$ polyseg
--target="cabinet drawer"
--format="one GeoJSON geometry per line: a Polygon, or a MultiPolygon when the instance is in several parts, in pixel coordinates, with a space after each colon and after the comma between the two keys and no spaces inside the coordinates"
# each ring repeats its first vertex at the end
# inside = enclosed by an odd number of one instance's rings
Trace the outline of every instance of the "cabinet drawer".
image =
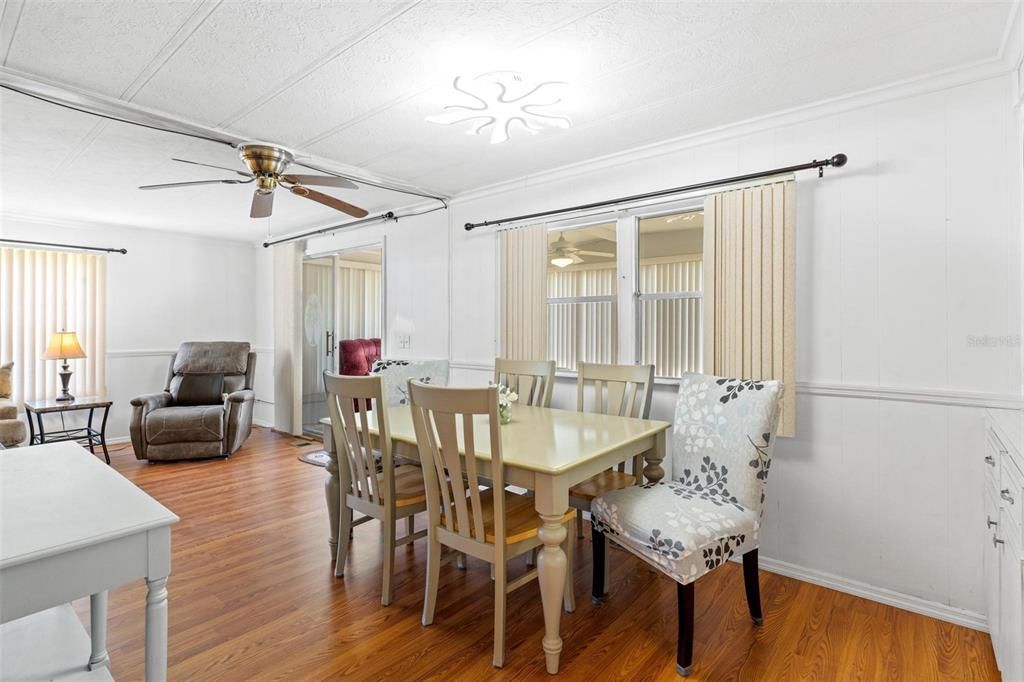
{"type": "Polygon", "coordinates": [[[1005,513],[1003,517],[1006,527],[1001,529],[1004,535],[1012,535],[1015,544],[1019,546],[1024,542],[1024,534],[1022,530],[1024,526],[1024,476],[1010,458],[1008,453],[1003,455],[1001,466],[1001,478],[998,491],[999,503],[1005,513]]]}

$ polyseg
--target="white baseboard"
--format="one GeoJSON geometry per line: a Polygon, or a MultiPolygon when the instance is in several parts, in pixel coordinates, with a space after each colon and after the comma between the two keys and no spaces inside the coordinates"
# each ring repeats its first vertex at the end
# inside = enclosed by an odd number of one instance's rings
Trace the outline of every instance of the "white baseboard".
{"type": "MultiPolygon", "coordinates": [[[[913,596],[828,573],[759,555],[758,565],[760,569],[819,586],[860,597],[873,601],[984,632],[988,632],[988,621],[985,615],[913,596]]],[[[742,557],[733,557],[732,562],[742,563],[742,557]]],[[[589,512],[584,512],[583,517],[589,521],[590,516],[589,512]]]]}
{"type": "Polygon", "coordinates": [[[905,610],[988,633],[988,624],[986,616],[978,613],[931,601],[828,573],[807,568],[779,560],[761,556],[758,563],[760,568],[767,571],[863,598],[905,610]]]}

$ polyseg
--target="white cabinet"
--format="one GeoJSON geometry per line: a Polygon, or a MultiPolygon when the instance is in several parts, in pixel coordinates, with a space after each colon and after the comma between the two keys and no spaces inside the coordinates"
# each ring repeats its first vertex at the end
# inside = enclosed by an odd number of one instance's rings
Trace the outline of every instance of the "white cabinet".
{"type": "Polygon", "coordinates": [[[998,663],[1004,680],[1024,680],[1024,450],[1018,432],[1005,426],[1017,422],[1005,420],[1005,415],[990,412],[986,425],[987,441],[984,454],[985,482],[984,499],[986,538],[983,561],[989,628],[998,663]]]}

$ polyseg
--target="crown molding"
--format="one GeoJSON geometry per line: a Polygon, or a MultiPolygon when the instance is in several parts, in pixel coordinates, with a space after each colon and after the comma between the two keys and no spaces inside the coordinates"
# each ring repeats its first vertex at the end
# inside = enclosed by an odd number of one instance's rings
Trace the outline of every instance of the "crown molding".
{"type": "Polygon", "coordinates": [[[935,92],[1006,75],[1012,68],[1002,54],[998,56],[957,67],[787,109],[733,123],[622,151],[457,193],[450,200],[450,205],[460,205],[517,190],[558,181],[628,164],[641,162],[693,148],[737,138],[896,100],[935,92]]]}
{"type": "Polygon", "coordinates": [[[113,222],[107,223],[85,220],[76,220],[17,212],[7,211],[0,211],[0,226],[7,222],[54,227],[65,229],[118,230],[125,230],[130,237],[135,237],[146,232],[151,232],[186,239],[196,240],[204,242],[215,242],[236,246],[241,244],[255,246],[255,242],[248,238],[235,239],[219,236],[205,236],[194,233],[168,229],[143,227],[137,225],[113,222]]]}
{"type": "MultiPolygon", "coordinates": [[[[222,126],[212,126],[192,121],[180,116],[125,100],[105,95],[9,67],[0,65],[0,84],[38,97],[44,100],[54,100],[81,109],[88,115],[96,114],[134,121],[140,119],[148,125],[156,125],[178,133],[201,136],[233,147],[259,141],[222,126]]],[[[429,188],[423,188],[398,178],[376,173],[284,145],[279,145],[289,149],[294,154],[296,166],[307,162],[365,183],[375,183],[393,186],[384,188],[394,191],[405,189],[422,194],[446,196],[429,188]]]]}

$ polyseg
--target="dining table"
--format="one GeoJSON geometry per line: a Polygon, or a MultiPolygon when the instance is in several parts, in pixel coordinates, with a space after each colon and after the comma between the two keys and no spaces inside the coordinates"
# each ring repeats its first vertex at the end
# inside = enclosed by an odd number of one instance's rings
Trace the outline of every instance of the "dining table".
{"type": "MultiPolygon", "coordinates": [[[[548,673],[557,674],[563,644],[560,634],[561,611],[568,559],[561,547],[567,533],[562,521],[568,509],[570,488],[615,465],[642,456],[644,460],[643,479],[653,484],[664,477],[662,462],[666,454],[666,434],[671,424],[662,421],[513,404],[510,422],[500,426],[502,456],[506,483],[532,491],[538,522],[538,536],[544,544],[536,559],[545,629],[542,645],[548,673]]],[[[325,449],[329,456],[325,489],[331,532],[329,543],[333,556],[337,548],[342,491],[348,488],[348,467],[339,467],[330,427],[330,417],[320,420],[325,427],[325,449]]],[[[419,454],[410,406],[402,404],[388,407],[387,418],[394,456],[419,461],[419,454]]],[[[474,450],[480,475],[489,478],[491,457],[488,416],[475,416],[480,425],[474,429],[474,450]]],[[[370,410],[367,423],[371,439],[378,437],[377,421],[370,410]]]]}

